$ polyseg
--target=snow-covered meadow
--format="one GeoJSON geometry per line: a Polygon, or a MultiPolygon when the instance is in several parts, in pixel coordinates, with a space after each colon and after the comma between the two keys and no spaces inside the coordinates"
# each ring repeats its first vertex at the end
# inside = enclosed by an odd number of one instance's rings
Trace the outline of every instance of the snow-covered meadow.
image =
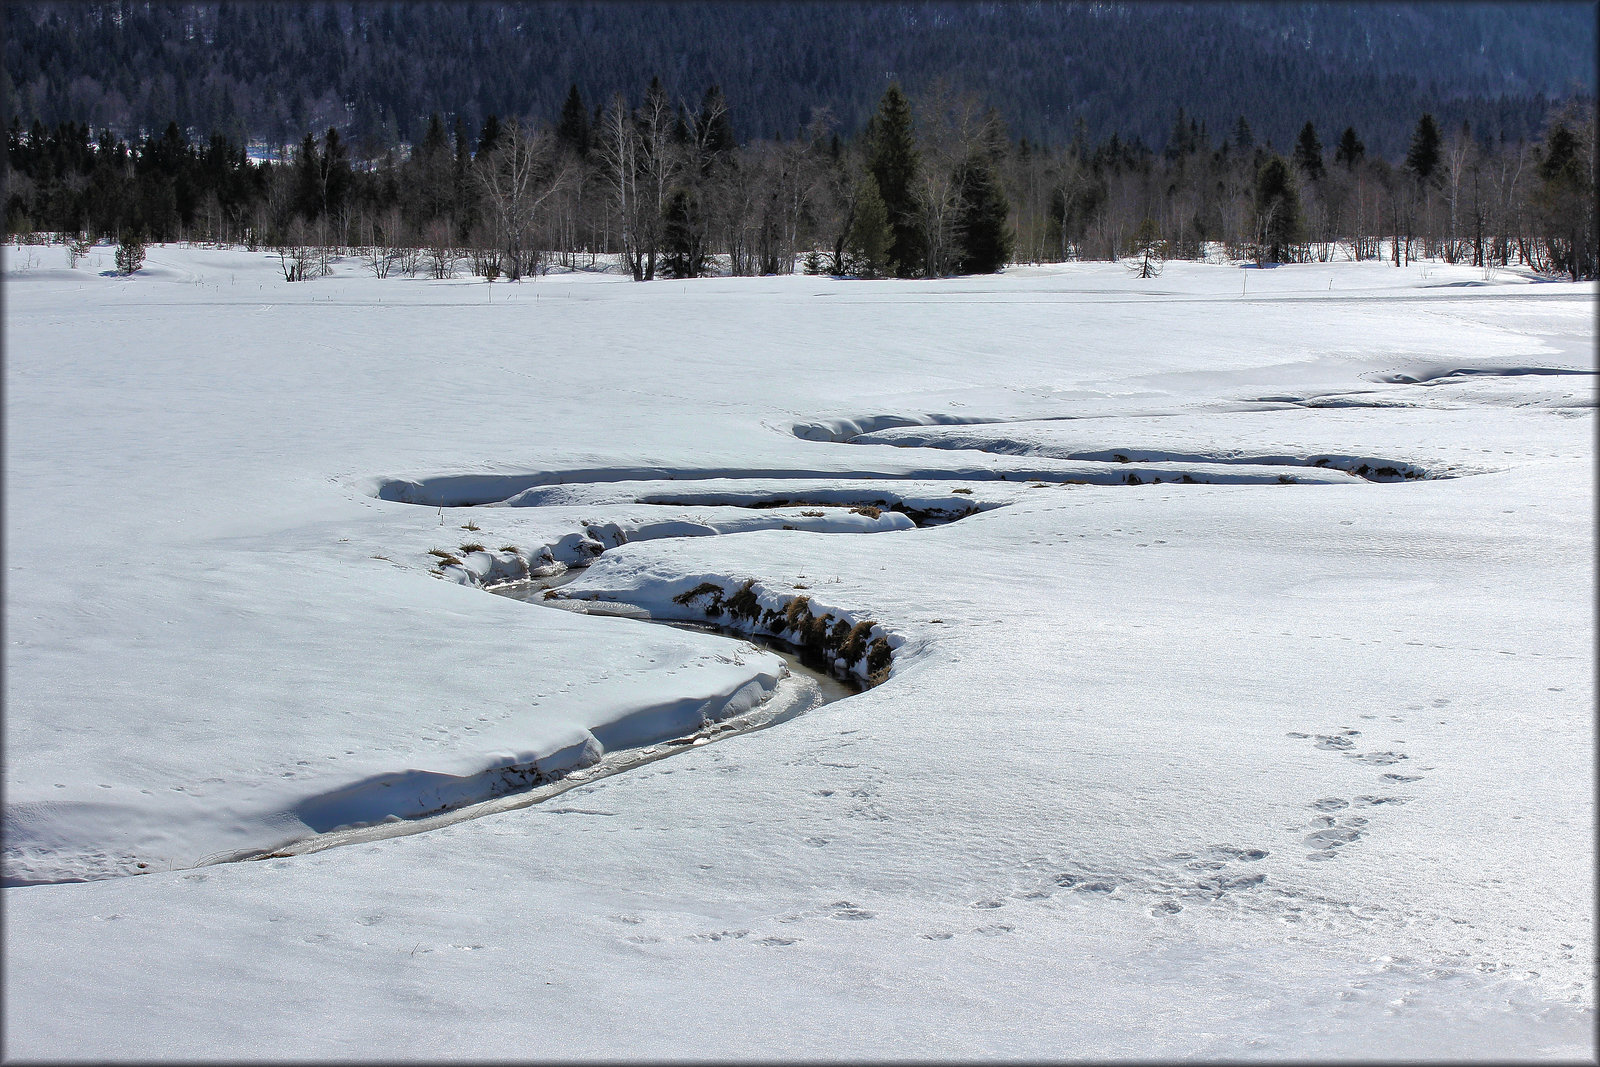
{"type": "Polygon", "coordinates": [[[1446,266],[1334,262],[1257,270],[1176,262],[1144,282],[1112,263],[1012,268],[1000,277],[902,282],[797,277],[634,284],[617,276],[570,273],[517,284],[370,278],[350,259],[325,278],[288,285],[268,253],[161,246],[134,278],[109,277],[110,249],[69,270],[63,248],[6,248],[5,1049],[12,1058],[1499,1058],[1594,1057],[1594,287],[1446,266]],[[744,588],[772,618],[800,597],[893,653],[885,683],[826,706],[769,650],[585,608],[688,619],[744,588]],[[545,607],[486,594],[484,584],[587,564],[545,607]],[[669,745],[729,716],[785,720],[702,745],[669,745]],[[552,799],[519,808],[515,788],[543,784],[552,799]]]}

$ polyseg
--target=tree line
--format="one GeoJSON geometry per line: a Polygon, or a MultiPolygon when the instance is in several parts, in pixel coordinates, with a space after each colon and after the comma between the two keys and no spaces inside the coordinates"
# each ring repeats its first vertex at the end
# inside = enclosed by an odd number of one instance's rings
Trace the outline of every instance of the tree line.
{"type": "Polygon", "coordinates": [[[1259,137],[1287,145],[1307,119],[1328,130],[1354,124],[1374,152],[1390,157],[1402,153],[1415,116],[1431,111],[1449,131],[1470,117],[1479,140],[1535,138],[1550,100],[1595,91],[1596,26],[1592,2],[1488,3],[982,3],[947,0],[887,3],[841,0],[614,3],[609,0],[456,3],[277,0],[266,3],[9,2],[0,54],[6,121],[81,122],[140,139],[174,119],[182,130],[292,145],[306,131],[335,127],[363,158],[392,143],[419,143],[433,111],[480,129],[489,114],[526,120],[555,113],[573,81],[590,100],[636,92],[657,72],[670,96],[694,96],[714,82],[741,103],[740,124],[750,137],[791,137],[808,122],[811,106],[828,106],[848,135],[861,131],[890,80],[916,94],[942,77],[996,106],[1015,134],[1037,142],[1066,143],[1081,119],[1096,140],[1115,132],[1159,150],[1179,104],[1217,136],[1247,113],[1259,137]]]}
{"type": "Polygon", "coordinates": [[[1538,140],[1484,142],[1467,122],[1445,130],[1430,112],[1417,119],[1402,158],[1370,153],[1353,125],[1327,138],[1309,121],[1284,155],[1256,139],[1247,118],[1239,117],[1219,142],[1180,108],[1160,153],[1115,135],[1092,144],[1084,128],[1059,147],[1013,138],[996,110],[939,82],[912,97],[891,83],[862,131],[846,136],[828,109],[814,109],[797,137],[738,140],[726,96],[713,84],[696,101],[674,100],[655,78],[636,103],[619,94],[592,108],[573,84],[557,114],[543,124],[488,116],[480,129],[433,114],[416,146],[358,159],[335,128],[304,137],[287,162],[254,161],[225,133],[190,142],[176,122],[132,144],[76,121],[7,131],[6,232],[80,234],[136,241],[213,240],[278,251],[291,281],[316,275],[334,254],[360,254],[376,272],[517,279],[550,269],[619,266],[635,279],[806,272],[905,278],[991,272],[1008,263],[1139,257],[1146,273],[1160,260],[1214,255],[1274,262],[1387,257],[1397,264],[1428,256],[1488,268],[1518,264],[1575,278],[1597,276],[1594,107],[1573,101],[1551,112],[1538,140]]]}

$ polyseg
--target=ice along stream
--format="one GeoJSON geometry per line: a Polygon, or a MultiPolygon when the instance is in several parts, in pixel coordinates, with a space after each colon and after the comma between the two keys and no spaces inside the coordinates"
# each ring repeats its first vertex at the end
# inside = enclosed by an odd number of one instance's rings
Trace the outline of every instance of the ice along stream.
{"type": "MultiPolygon", "coordinates": [[[[1163,482],[1273,484],[1402,481],[1467,473],[1339,453],[1274,456],[1144,449],[1101,454],[1071,450],[1058,454],[1019,442],[936,437],[946,420],[877,417],[834,425],[796,426],[792,432],[806,440],[959,450],[1002,459],[998,465],[968,462],[901,471],[713,468],[690,470],[647,467],[493,475],[445,475],[419,479],[379,479],[377,498],[432,507],[507,507],[629,504],[654,510],[733,506],[750,518],[713,524],[687,523],[680,515],[629,525],[585,523],[583,532],[536,550],[462,545],[461,556],[436,548],[434,574],[539,606],[633,619],[721,635],[780,655],[788,671],[766,699],[747,710],[709,721],[691,733],[638,747],[604,751],[594,763],[550,774],[533,764],[497,768],[456,782],[449,799],[425,809],[361,821],[350,820],[352,791],[399,782],[371,781],[304,803],[295,812],[314,834],[252,858],[298,854],[361,841],[428,831],[454,822],[537,804],[579,786],[729,736],[756,730],[862,691],[889,676],[894,640],[875,620],[813,613],[807,596],[785,596],[751,579],[735,590],[724,577],[685,590],[672,600],[707,621],[653,617],[639,605],[565,596],[555,588],[575,579],[599,554],[632,541],[774,529],[869,533],[940,525],[1010,503],[1028,489],[1090,484],[1137,485],[1163,482]]],[[[1004,423],[1011,420],[955,420],[962,423],[1004,423]]]]}
{"type": "MultiPolygon", "coordinates": [[[[711,633],[766,649],[781,658],[788,672],[766,700],[746,711],[708,722],[696,731],[648,745],[605,752],[597,762],[549,778],[517,768],[503,768],[497,777],[485,774],[479,799],[423,815],[331,828],[268,850],[230,856],[218,862],[290,857],[347,845],[431,831],[462,821],[532,806],[552,799],[568,791],[691,749],[781,723],[808,711],[864,691],[876,683],[830,669],[822,654],[765,634],[743,632],[730,627],[693,621],[653,619],[626,605],[579,602],[575,605],[588,614],[624,617],[696,632],[711,633]]],[[[488,591],[513,599],[554,609],[544,594],[579,577],[583,568],[572,568],[556,576],[489,587],[488,591]]]]}

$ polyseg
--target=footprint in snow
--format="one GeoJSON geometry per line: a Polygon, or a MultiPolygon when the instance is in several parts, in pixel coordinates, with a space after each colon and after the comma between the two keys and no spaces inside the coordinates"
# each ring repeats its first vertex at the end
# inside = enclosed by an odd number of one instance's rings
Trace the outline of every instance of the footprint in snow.
{"type": "Polygon", "coordinates": [[[1313,832],[1303,839],[1304,844],[1314,849],[1325,850],[1345,845],[1357,840],[1364,834],[1360,827],[1345,827],[1331,826],[1313,832]]]}
{"type": "Polygon", "coordinates": [[[1056,876],[1055,883],[1064,888],[1070,888],[1077,892],[1104,893],[1112,893],[1116,887],[1113,881],[1089,879],[1082,876],[1070,873],[1064,873],[1056,876]]]}
{"type": "Polygon", "coordinates": [[[1218,874],[1199,879],[1196,883],[1196,887],[1219,897],[1227,891],[1250,888],[1261,884],[1267,879],[1263,872],[1245,875],[1230,877],[1218,874]]]}
{"type": "Polygon", "coordinates": [[[1224,845],[1215,845],[1210,847],[1210,852],[1214,855],[1224,857],[1228,860],[1236,860],[1246,862],[1254,862],[1264,859],[1270,854],[1267,850],[1251,848],[1240,848],[1224,845]]]}
{"type": "Polygon", "coordinates": [[[1362,754],[1344,753],[1347,757],[1373,765],[1391,765],[1410,758],[1406,754],[1384,751],[1386,752],[1371,752],[1362,754]]]}

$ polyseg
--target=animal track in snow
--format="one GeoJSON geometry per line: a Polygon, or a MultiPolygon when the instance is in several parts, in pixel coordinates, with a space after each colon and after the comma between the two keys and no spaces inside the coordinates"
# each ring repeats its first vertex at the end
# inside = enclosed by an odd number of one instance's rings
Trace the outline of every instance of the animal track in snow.
{"type": "Polygon", "coordinates": [[[1232,876],[1221,873],[1217,873],[1200,878],[1195,883],[1196,887],[1219,896],[1225,891],[1250,888],[1262,884],[1266,879],[1265,873],[1256,873],[1232,876]]]}
{"type": "Polygon", "coordinates": [[[1386,751],[1384,752],[1372,752],[1361,754],[1347,753],[1348,757],[1373,765],[1391,765],[1410,758],[1405,754],[1386,751]]]}
{"type": "MultiPolygon", "coordinates": [[[[1353,813],[1351,802],[1340,798],[1325,798],[1308,803],[1308,807],[1321,813],[1312,817],[1307,823],[1311,832],[1302,838],[1302,843],[1311,850],[1306,859],[1321,862],[1336,858],[1340,849],[1357,841],[1367,832],[1368,819],[1353,813]],[[1344,812],[1337,816],[1327,812],[1344,812]]],[[[1398,798],[1359,797],[1356,802],[1360,805],[1397,802],[1398,798]]]]}
{"type": "MultiPolygon", "coordinates": [[[[1341,850],[1359,841],[1368,831],[1368,819],[1354,812],[1353,808],[1374,808],[1398,806],[1407,802],[1409,798],[1387,795],[1361,794],[1350,800],[1339,797],[1326,797],[1308,802],[1308,807],[1318,813],[1309,820],[1302,842],[1309,850],[1306,859],[1316,862],[1325,862],[1337,858],[1341,850]]],[[[1374,767],[1391,766],[1409,759],[1409,755],[1396,751],[1354,752],[1352,738],[1360,736],[1360,731],[1342,727],[1338,732],[1314,735],[1296,731],[1289,732],[1288,736],[1297,739],[1315,739],[1317,749],[1336,751],[1348,759],[1374,767]]],[[[1422,777],[1388,772],[1381,775],[1383,781],[1396,784],[1420,781],[1422,777]]]]}
{"type": "Polygon", "coordinates": [[[1114,892],[1116,888],[1116,883],[1101,879],[1089,879],[1070,873],[1064,873],[1057,876],[1055,881],[1058,886],[1072,889],[1076,892],[1105,894],[1114,892]]]}

